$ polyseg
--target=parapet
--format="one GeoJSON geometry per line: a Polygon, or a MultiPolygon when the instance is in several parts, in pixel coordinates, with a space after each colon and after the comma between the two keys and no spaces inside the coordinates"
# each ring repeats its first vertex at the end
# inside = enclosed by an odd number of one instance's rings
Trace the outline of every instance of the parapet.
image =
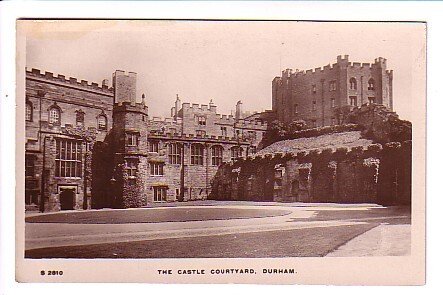
{"type": "Polygon", "coordinates": [[[217,120],[216,118],[216,123],[222,124],[231,125],[235,123],[234,117],[232,115],[216,114],[217,120]]]}
{"type": "Polygon", "coordinates": [[[182,109],[189,109],[206,111],[210,111],[215,113],[217,107],[214,105],[201,104],[202,105],[195,103],[188,103],[186,102],[182,104],[182,109]]]}
{"type": "Polygon", "coordinates": [[[122,102],[115,103],[113,108],[113,112],[115,113],[122,112],[132,112],[141,113],[147,116],[148,116],[148,106],[142,103],[136,103],[134,104],[130,102],[126,101],[120,101],[122,102]]]}
{"type": "Polygon", "coordinates": [[[258,120],[253,120],[241,119],[237,121],[235,126],[236,128],[251,129],[261,129],[266,130],[267,128],[267,123],[262,122],[258,120]]]}
{"type": "Polygon", "coordinates": [[[103,84],[100,87],[99,84],[94,82],[90,82],[83,80],[78,81],[78,79],[73,77],[69,77],[69,79],[66,79],[65,75],[59,75],[55,76],[52,72],[45,71],[43,74],[39,69],[32,68],[30,71],[27,67],[26,72],[26,77],[33,77],[59,83],[63,83],[70,86],[80,87],[86,90],[90,90],[104,92],[108,94],[113,94],[113,87],[109,88],[107,85],[103,84]]]}
{"type": "Polygon", "coordinates": [[[137,73],[133,72],[128,72],[121,70],[116,70],[113,75],[116,76],[121,76],[134,77],[134,79],[137,75],[137,73]]]}
{"type": "Polygon", "coordinates": [[[327,65],[322,67],[317,67],[313,69],[303,70],[297,70],[293,73],[292,69],[287,69],[282,72],[282,77],[276,77],[273,79],[273,83],[283,80],[281,79],[289,76],[294,77],[298,77],[306,75],[310,75],[319,73],[323,73],[326,71],[335,69],[339,64],[341,65],[345,64],[351,67],[364,69],[362,68],[370,69],[382,66],[383,68],[386,64],[386,59],[381,57],[375,59],[375,64],[367,63],[353,62],[349,62],[349,55],[339,55],[337,58],[337,63],[327,65]]]}

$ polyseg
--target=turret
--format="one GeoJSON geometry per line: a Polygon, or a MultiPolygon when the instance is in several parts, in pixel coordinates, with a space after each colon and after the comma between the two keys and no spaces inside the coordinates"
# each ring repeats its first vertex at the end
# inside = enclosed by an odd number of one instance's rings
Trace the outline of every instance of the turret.
{"type": "Polygon", "coordinates": [[[381,57],[375,59],[374,65],[383,71],[383,72],[386,71],[387,64],[387,60],[385,58],[381,57]]]}
{"type": "Polygon", "coordinates": [[[127,75],[124,71],[118,70],[113,74],[114,99],[114,103],[129,102],[134,106],[136,102],[136,78],[137,74],[133,72],[129,72],[127,75]]]}
{"type": "Polygon", "coordinates": [[[217,109],[216,105],[214,104],[212,98],[209,103],[209,107],[210,111],[216,113],[216,109],[217,109]]]}
{"type": "MultiPolygon", "coordinates": [[[[121,208],[140,207],[146,205],[147,201],[144,192],[145,183],[146,179],[142,176],[146,174],[148,146],[147,142],[148,132],[148,108],[145,101],[145,96],[143,95],[140,103],[136,103],[135,97],[129,101],[124,100],[114,104],[113,111],[113,137],[114,163],[113,178],[115,181],[112,188],[115,199],[115,206],[121,208]]],[[[121,96],[117,95],[116,99],[123,97],[124,93],[121,96]]],[[[119,80],[117,75],[116,84],[118,85],[119,80]]]]}

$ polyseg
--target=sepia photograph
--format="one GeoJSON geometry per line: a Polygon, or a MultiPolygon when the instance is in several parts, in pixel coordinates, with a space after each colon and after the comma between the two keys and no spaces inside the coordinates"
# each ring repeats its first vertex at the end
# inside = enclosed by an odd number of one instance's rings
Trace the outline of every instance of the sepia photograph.
{"type": "Polygon", "coordinates": [[[182,275],[237,281],[264,283],[259,277],[273,275],[276,281],[295,284],[300,258],[312,258],[334,264],[341,259],[394,259],[389,268],[400,271],[404,263],[419,262],[416,272],[424,272],[423,239],[424,211],[416,211],[425,202],[414,167],[423,165],[425,104],[426,22],[366,22],[195,20],[65,20],[23,19],[16,22],[23,56],[17,70],[19,84],[17,99],[21,112],[16,121],[23,135],[17,143],[23,170],[18,169],[17,211],[22,220],[17,225],[18,274],[30,263],[39,271],[23,280],[34,281],[47,275],[60,276],[67,270],[37,266],[56,261],[85,263],[103,261],[117,267],[126,262],[156,263],[161,259],[163,267],[153,267],[144,279],[157,282],[182,275]],[[194,261],[195,267],[180,266],[183,261],[194,261]],[[169,261],[179,266],[165,267],[169,261]]]}

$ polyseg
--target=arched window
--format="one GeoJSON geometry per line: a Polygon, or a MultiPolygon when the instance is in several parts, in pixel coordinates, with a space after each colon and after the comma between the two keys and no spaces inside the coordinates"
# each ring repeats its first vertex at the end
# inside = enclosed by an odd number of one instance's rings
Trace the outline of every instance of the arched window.
{"type": "Polygon", "coordinates": [[[349,82],[350,84],[350,89],[352,90],[356,90],[357,88],[357,81],[356,79],[352,77],[349,82]]]}
{"type": "Polygon", "coordinates": [[[243,150],[242,148],[238,146],[235,146],[231,148],[231,160],[234,161],[241,157],[242,157],[243,150]]]}
{"type": "Polygon", "coordinates": [[[181,162],[181,145],[177,143],[172,143],[168,145],[168,153],[169,163],[172,164],[180,164],[181,162]]]}
{"type": "Polygon", "coordinates": [[[104,114],[100,114],[102,115],[99,115],[97,119],[98,121],[98,129],[101,130],[107,130],[107,118],[104,114]]]}
{"type": "Polygon", "coordinates": [[[49,123],[55,125],[60,125],[61,123],[61,113],[60,109],[56,106],[54,106],[50,108],[49,113],[49,123]]]}
{"type": "Polygon", "coordinates": [[[222,164],[223,158],[223,150],[222,146],[218,145],[214,145],[216,146],[212,146],[211,151],[211,162],[213,166],[218,166],[222,164]]]}
{"type": "Polygon", "coordinates": [[[370,78],[372,79],[369,79],[368,84],[368,90],[374,90],[375,88],[375,84],[374,79],[370,78]]]}
{"type": "Polygon", "coordinates": [[[192,144],[191,147],[191,164],[194,165],[203,165],[203,161],[204,149],[203,145],[199,144],[192,144]]]}
{"type": "Polygon", "coordinates": [[[29,101],[27,101],[26,104],[26,113],[25,115],[26,121],[33,121],[33,106],[31,102],[29,101]]]}
{"type": "Polygon", "coordinates": [[[77,110],[76,113],[76,125],[79,126],[84,126],[84,119],[85,113],[81,110],[77,110]]]}

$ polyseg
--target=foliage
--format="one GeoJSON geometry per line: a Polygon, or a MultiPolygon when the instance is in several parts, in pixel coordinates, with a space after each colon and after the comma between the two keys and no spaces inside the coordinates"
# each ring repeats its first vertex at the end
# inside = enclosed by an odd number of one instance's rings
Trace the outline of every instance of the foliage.
{"type": "Polygon", "coordinates": [[[343,106],[342,106],[334,108],[334,116],[337,120],[338,125],[341,125],[347,122],[348,117],[351,112],[352,108],[353,107],[349,105],[345,105],[343,106]]]}

